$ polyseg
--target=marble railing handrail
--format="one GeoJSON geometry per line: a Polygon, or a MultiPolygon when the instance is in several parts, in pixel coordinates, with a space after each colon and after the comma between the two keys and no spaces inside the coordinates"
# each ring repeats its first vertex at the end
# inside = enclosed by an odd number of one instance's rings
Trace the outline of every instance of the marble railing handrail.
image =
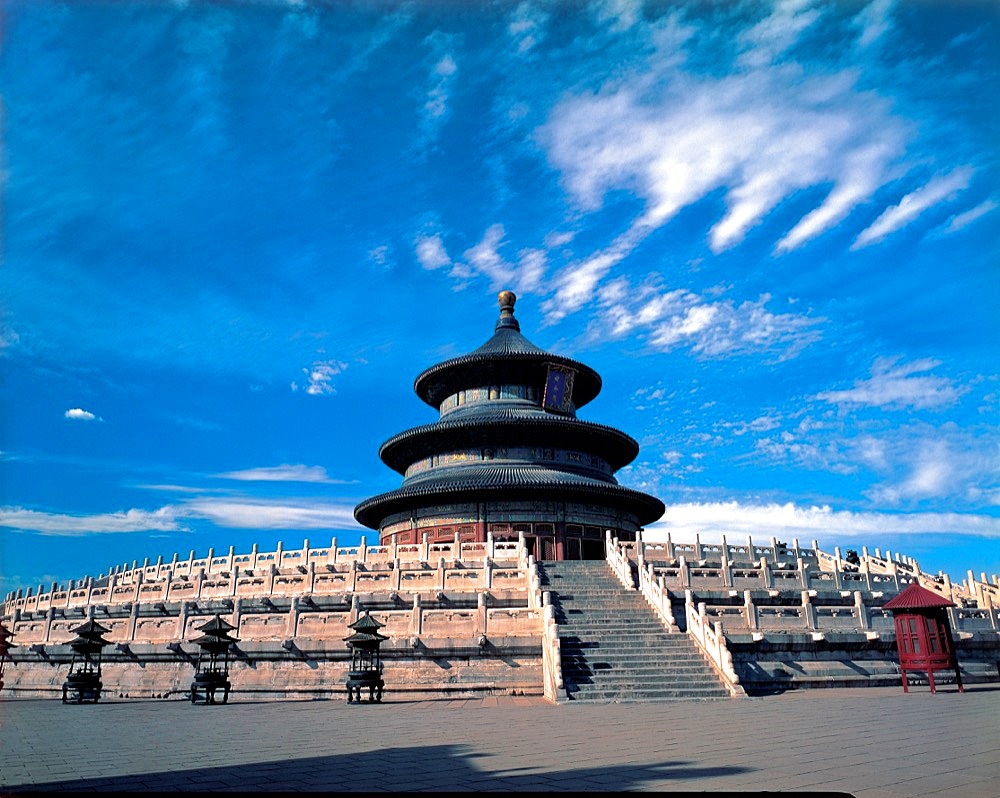
{"type": "Polygon", "coordinates": [[[735,670],[731,653],[728,648],[722,625],[718,621],[711,625],[703,613],[695,609],[689,592],[685,604],[687,633],[698,645],[733,695],[746,695],[735,670]]]}
{"type": "Polygon", "coordinates": [[[84,606],[108,594],[112,602],[137,600],[142,587],[152,583],[195,578],[202,579],[222,574],[228,578],[237,570],[257,572],[262,568],[300,568],[309,571],[318,567],[354,568],[379,567],[391,568],[424,566],[431,563],[438,565],[442,560],[453,561],[458,567],[483,567],[485,563],[525,563],[527,554],[523,541],[495,541],[491,537],[484,543],[453,542],[371,547],[362,542],[359,546],[336,548],[336,538],[330,548],[310,548],[307,540],[301,550],[284,551],[280,545],[275,551],[260,552],[255,544],[249,554],[235,554],[232,548],[226,557],[216,557],[194,558],[194,551],[187,560],[180,561],[175,553],[172,561],[119,570],[112,569],[109,574],[75,580],[67,588],[54,584],[47,590],[40,584],[36,593],[29,589],[27,595],[8,594],[3,604],[3,617],[10,617],[14,611],[31,612],[41,609],[84,606]],[[97,582],[108,582],[105,588],[96,587],[97,582]],[[134,591],[120,590],[130,586],[134,591]]]}
{"type": "MultiPolygon", "coordinates": [[[[466,637],[471,645],[478,638],[494,635],[543,638],[543,614],[524,605],[511,607],[489,607],[485,595],[481,594],[477,606],[453,607],[424,607],[417,596],[411,606],[402,605],[397,609],[372,610],[372,615],[387,625],[392,637],[466,637]],[[439,630],[447,630],[449,634],[441,635],[439,630]]],[[[347,632],[347,624],[355,621],[364,602],[356,598],[339,609],[313,610],[294,600],[287,609],[266,611],[236,602],[231,610],[222,615],[237,628],[236,636],[244,642],[296,638],[342,641],[347,632]]],[[[104,637],[113,645],[185,643],[198,634],[197,627],[213,616],[196,614],[193,606],[185,605],[171,615],[132,614],[100,618],[101,623],[111,630],[104,637]]],[[[44,618],[21,621],[13,625],[18,650],[25,652],[33,645],[65,645],[74,635],[70,630],[85,619],[79,618],[44,618]]]]}
{"type": "Polygon", "coordinates": [[[554,609],[550,594],[547,590],[543,595],[543,616],[542,639],[543,667],[543,693],[546,698],[554,702],[566,699],[567,695],[564,684],[561,663],[561,649],[554,609]]]}
{"type": "Polygon", "coordinates": [[[662,576],[657,578],[654,574],[654,570],[652,564],[645,564],[645,567],[639,567],[639,589],[663,624],[668,632],[677,631],[677,626],[672,611],[671,600],[662,576]]]}
{"type": "Polygon", "coordinates": [[[635,590],[636,586],[632,576],[631,563],[626,553],[625,547],[621,544],[617,538],[613,537],[609,529],[606,533],[606,560],[613,572],[625,588],[629,590],[635,590]]]}

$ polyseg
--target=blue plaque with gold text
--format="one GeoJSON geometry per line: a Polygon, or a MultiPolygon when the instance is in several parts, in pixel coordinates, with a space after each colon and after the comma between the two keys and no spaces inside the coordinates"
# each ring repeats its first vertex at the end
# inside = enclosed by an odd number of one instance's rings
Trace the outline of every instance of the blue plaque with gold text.
{"type": "Polygon", "coordinates": [[[572,412],[572,393],[575,374],[575,370],[568,367],[549,363],[547,367],[547,373],[543,399],[543,409],[554,412],[567,414],[572,412]]]}

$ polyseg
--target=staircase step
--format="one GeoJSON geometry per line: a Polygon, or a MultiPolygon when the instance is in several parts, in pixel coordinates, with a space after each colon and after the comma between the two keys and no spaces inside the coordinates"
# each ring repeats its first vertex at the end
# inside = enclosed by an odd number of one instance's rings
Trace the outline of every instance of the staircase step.
{"type": "Polygon", "coordinates": [[[563,678],[569,700],[600,702],[657,701],[690,699],[701,700],[728,698],[730,694],[687,634],[668,632],[640,593],[626,589],[603,561],[573,562],[562,561],[557,563],[540,563],[540,580],[554,607],[561,652],[563,678]]]}

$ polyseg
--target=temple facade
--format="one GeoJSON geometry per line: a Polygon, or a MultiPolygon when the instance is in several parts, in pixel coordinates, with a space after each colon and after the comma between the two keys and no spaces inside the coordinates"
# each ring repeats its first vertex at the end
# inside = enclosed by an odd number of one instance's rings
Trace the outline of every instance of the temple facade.
{"type": "Polygon", "coordinates": [[[523,337],[514,312],[516,296],[510,290],[499,293],[500,314],[493,336],[475,351],[430,367],[418,376],[413,387],[419,398],[439,412],[438,421],[401,432],[382,444],[378,455],[404,478],[399,489],[367,499],[354,509],[358,522],[378,531],[382,546],[446,541],[477,542],[521,539],[537,560],[604,559],[606,532],[623,541],[635,540],[637,531],[660,518],[665,509],[660,499],[619,485],[614,473],[634,460],[640,448],[635,440],[619,430],[577,418],[577,411],[600,394],[601,376],[583,363],[544,351],[523,337]]]}

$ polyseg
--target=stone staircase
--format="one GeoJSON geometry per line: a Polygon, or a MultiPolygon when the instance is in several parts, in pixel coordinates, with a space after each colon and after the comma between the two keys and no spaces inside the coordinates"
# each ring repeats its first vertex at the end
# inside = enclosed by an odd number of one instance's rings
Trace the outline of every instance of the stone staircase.
{"type": "Polygon", "coordinates": [[[730,693],[687,634],[667,632],[639,592],[624,589],[605,561],[547,561],[539,563],[541,590],[550,592],[558,626],[564,684],[570,701],[628,701],[645,702],[685,699],[707,699],[730,698],[730,693]]]}

